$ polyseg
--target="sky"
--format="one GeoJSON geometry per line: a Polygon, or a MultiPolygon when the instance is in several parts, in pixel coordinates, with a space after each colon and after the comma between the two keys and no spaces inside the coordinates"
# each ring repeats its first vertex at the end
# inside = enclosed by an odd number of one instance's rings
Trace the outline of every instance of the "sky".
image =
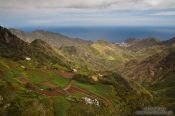
{"type": "Polygon", "coordinates": [[[8,27],[38,27],[36,26],[45,27],[72,26],[175,26],[175,0],[0,0],[0,25],[8,27]]]}

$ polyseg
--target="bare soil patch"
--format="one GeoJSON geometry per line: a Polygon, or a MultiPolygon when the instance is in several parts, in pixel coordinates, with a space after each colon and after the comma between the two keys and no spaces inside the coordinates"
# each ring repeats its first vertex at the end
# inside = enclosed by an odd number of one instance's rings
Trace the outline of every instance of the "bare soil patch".
{"type": "Polygon", "coordinates": [[[46,82],[40,83],[40,85],[49,87],[50,88],[54,88],[58,87],[58,86],[48,81],[46,82]]]}
{"type": "Polygon", "coordinates": [[[44,94],[48,96],[63,96],[67,95],[66,91],[63,90],[63,89],[56,87],[58,88],[55,88],[51,90],[43,90],[39,92],[43,94],[44,94]]]}
{"type": "Polygon", "coordinates": [[[63,77],[65,78],[72,79],[75,74],[73,72],[69,72],[59,71],[58,74],[63,77]]]}

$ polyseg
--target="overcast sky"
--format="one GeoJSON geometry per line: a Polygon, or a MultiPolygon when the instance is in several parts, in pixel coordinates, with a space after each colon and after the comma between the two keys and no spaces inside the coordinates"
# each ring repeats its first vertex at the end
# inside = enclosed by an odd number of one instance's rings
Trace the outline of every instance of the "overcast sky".
{"type": "Polygon", "coordinates": [[[110,25],[117,26],[175,26],[175,0],[0,0],[0,25],[10,27],[26,27],[43,26],[47,27],[68,26],[112,26],[110,25]]]}

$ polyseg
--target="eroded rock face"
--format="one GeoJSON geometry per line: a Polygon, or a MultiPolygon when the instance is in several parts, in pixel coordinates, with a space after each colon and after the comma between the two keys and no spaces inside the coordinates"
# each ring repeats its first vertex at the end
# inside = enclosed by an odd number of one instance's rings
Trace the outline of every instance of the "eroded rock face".
{"type": "Polygon", "coordinates": [[[11,33],[8,29],[1,27],[0,28],[0,42],[5,43],[3,44],[7,44],[12,47],[20,48],[29,45],[27,43],[20,39],[16,36],[11,33]]]}

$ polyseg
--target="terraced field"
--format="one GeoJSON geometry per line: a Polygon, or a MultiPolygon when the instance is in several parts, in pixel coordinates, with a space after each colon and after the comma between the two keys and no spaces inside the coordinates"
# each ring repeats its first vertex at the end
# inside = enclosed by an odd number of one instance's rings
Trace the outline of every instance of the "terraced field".
{"type": "MultiPolygon", "coordinates": [[[[30,80],[30,78],[28,78],[22,77],[18,78],[21,83],[27,86],[28,85],[30,84],[30,87],[28,89],[32,90],[38,93],[44,94],[44,95],[53,97],[58,96],[68,96],[74,94],[79,94],[77,93],[83,94],[92,98],[95,98],[102,102],[107,106],[113,107],[112,106],[111,101],[108,100],[105,95],[111,96],[107,93],[104,94],[104,88],[99,88],[103,86],[98,86],[93,88],[93,87],[89,89],[88,86],[88,85],[81,86],[77,84],[78,82],[75,82],[71,80],[69,79],[69,82],[70,83],[63,83],[61,82],[65,81],[66,82],[68,81],[67,78],[71,78],[72,78],[72,73],[69,77],[66,75],[65,77],[61,77],[59,76],[56,78],[61,78],[57,80],[54,76],[54,78],[50,77],[47,81],[37,83],[35,82],[34,84],[31,82],[35,80],[30,80]],[[56,84],[54,83],[62,83],[62,84],[56,84]],[[73,83],[77,83],[75,84],[73,83]]],[[[67,73],[69,73],[68,71],[67,73]]],[[[45,77],[46,79],[46,76],[45,77]]]]}

